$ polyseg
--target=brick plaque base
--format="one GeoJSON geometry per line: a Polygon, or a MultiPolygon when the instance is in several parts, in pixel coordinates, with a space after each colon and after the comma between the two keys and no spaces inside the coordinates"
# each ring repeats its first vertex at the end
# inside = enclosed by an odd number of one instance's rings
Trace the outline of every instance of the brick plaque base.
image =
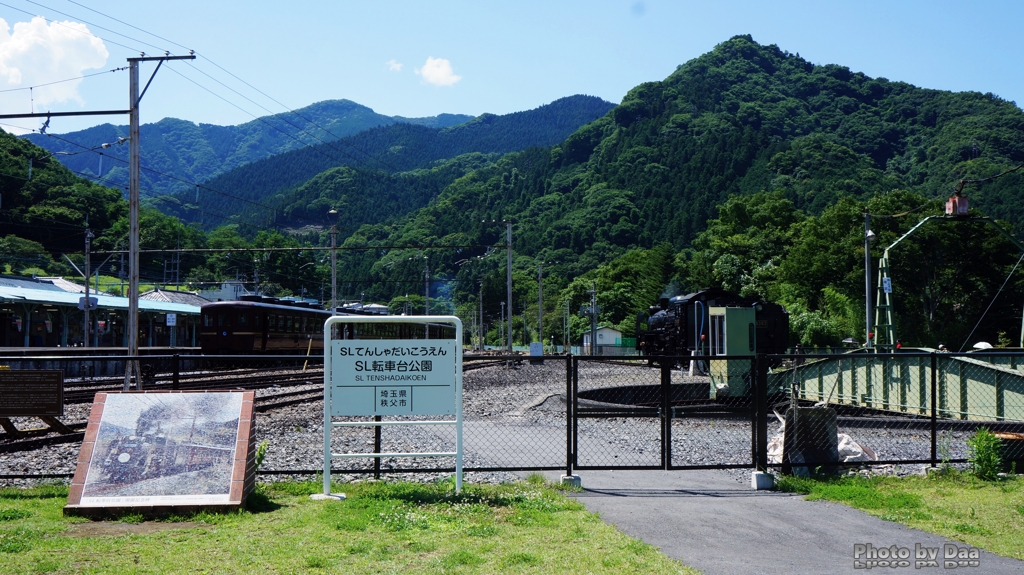
{"type": "Polygon", "coordinates": [[[117,393],[96,393],[64,514],[101,518],[139,512],[148,517],[202,510],[229,511],[242,508],[255,483],[253,411],[254,391],[144,391],[117,393]]]}

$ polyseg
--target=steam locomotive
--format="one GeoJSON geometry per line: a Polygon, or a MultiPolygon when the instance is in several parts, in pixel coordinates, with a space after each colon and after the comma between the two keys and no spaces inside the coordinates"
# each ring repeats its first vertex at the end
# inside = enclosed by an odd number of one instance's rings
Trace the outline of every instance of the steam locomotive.
{"type": "Polygon", "coordinates": [[[117,484],[130,484],[138,481],[204,469],[216,466],[230,466],[234,456],[234,446],[210,445],[195,443],[183,443],[168,437],[160,428],[159,421],[154,425],[141,419],[134,435],[119,437],[110,442],[107,452],[100,465],[106,474],[110,483],[117,484]]]}
{"type": "Polygon", "coordinates": [[[718,288],[712,288],[681,296],[660,299],[660,303],[637,315],[636,346],[642,356],[688,356],[695,351],[699,355],[751,355],[755,353],[776,354],[786,353],[789,341],[789,315],[781,305],[745,298],[718,288]],[[741,330],[738,340],[745,343],[730,349],[726,342],[736,341],[736,334],[729,336],[726,320],[729,309],[753,313],[755,319],[749,330],[741,330]]]}

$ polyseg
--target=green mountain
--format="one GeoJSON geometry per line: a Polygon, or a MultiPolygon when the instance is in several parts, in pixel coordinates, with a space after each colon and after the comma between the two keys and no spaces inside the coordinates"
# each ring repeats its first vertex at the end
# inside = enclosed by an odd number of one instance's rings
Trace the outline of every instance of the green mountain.
{"type": "MultiPolygon", "coordinates": [[[[273,210],[310,200],[309,195],[320,196],[317,186],[306,183],[326,170],[342,166],[377,175],[365,176],[384,182],[392,174],[433,167],[437,163],[469,153],[501,154],[537,146],[550,146],[560,142],[580,127],[606,114],[614,105],[595,97],[578,95],[560,99],[532,110],[503,115],[484,114],[468,122],[447,128],[432,128],[424,125],[396,124],[370,129],[338,141],[312,146],[273,156],[261,161],[236,168],[206,182],[197,195],[194,189],[180,193],[175,199],[179,206],[166,199],[157,205],[160,209],[191,220],[198,209],[212,215],[214,225],[227,221],[273,223],[284,225],[303,226],[304,222],[293,222],[277,217],[273,210]],[[296,198],[287,198],[298,186],[304,187],[296,198]],[[236,214],[236,220],[225,220],[228,214],[236,214]]],[[[400,212],[388,212],[388,217],[415,210],[426,204],[417,200],[408,202],[400,212]]],[[[384,184],[372,185],[375,190],[384,184]]]]}
{"type": "MultiPolygon", "coordinates": [[[[818,222],[833,205],[863,212],[867,200],[902,190],[901,201],[878,202],[893,214],[908,210],[932,214],[961,178],[986,178],[1024,161],[1024,111],[992,94],[943,92],[859,74],[839,65],[816,65],[774,46],[760,46],[748,36],[738,36],[682,66],[663,81],[638,85],[609,114],[579,129],[556,147],[513,153],[452,183],[427,207],[394,224],[367,226],[348,239],[345,245],[486,245],[503,243],[502,229],[481,220],[515,219],[513,243],[518,265],[526,274],[538,261],[557,262],[550,269],[554,277],[579,278],[634,249],[649,249],[667,242],[678,254],[676,281],[683,290],[734,281],[734,290],[750,286],[753,293],[800,299],[809,311],[819,311],[821,289],[831,286],[850,301],[861,301],[848,268],[815,275],[813,290],[801,285],[810,270],[791,263],[786,280],[801,288],[791,295],[756,287],[756,281],[779,288],[778,268],[793,243],[813,228],[790,228],[807,216],[818,222]],[[739,224],[764,227],[764,234],[737,233],[733,243],[710,236],[696,242],[731,196],[749,197],[762,192],[776,193],[781,200],[768,205],[794,210],[800,217],[739,218],[739,224]]],[[[407,261],[413,249],[386,253],[345,251],[346,272],[372,286],[376,299],[388,299],[405,287],[394,284],[396,269],[413,279],[416,272],[407,261]]],[[[1020,229],[1024,223],[1024,202],[1018,196],[1022,178],[1016,173],[967,191],[975,207],[1020,229]]],[[[467,257],[466,252],[430,250],[430,271],[438,277],[453,277],[455,300],[470,298],[480,271],[454,265],[467,257]]],[[[830,215],[834,230],[812,229],[823,237],[844,238],[843,266],[857,267],[856,227],[864,221],[830,215]]],[[[895,234],[906,222],[915,223],[913,215],[888,225],[895,234]]],[[[498,275],[502,263],[494,260],[487,269],[498,275]]],[[[608,323],[621,323],[626,315],[604,317],[608,323]]],[[[496,290],[490,301],[496,303],[505,298],[496,290]]]]}
{"type": "MultiPolygon", "coordinates": [[[[185,182],[201,182],[236,167],[299,148],[336,140],[374,127],[401,124],[440,128],[456,125],[472,119],[469,115],[447,114],[422,118],[393,117],[379,114],[367,107],[348,100],[330,100],[313,104],[295,111],[262,117],[237,126],[202,125],[170,117],[141,127],[141,187],[155,195],[189,187],[185,182]]],[[[106,185],[127,187],[127,148],[128,126],[104,124],[84,130],[50,136],[35,133],[25,138],[57,155],[65,166],[83,176],[101,176],[106,185]],[[91,149],[103,153],[102,166],[99,154],[85,151],[91,149]]]]}
{"type": "MultiPolygon", "coordinates": [[[[161,207],[191,221],[230,223],[207,232],[150,211],[143,226],[145,248],[182,246],[236,247],[302,247],[303,242],[330,245],[329,224],[341,227],[338,274],[340,297],[416,304],[429,265],[431,311],[472,306],[482,292],[485,317],[495,319],[505,298],[504,219],[513,220],[513,307],[518,317],[536,317],[538,267],[544,275],[545,334],[560,334],[563,313],[578,333],[583,320],[574,313],[596,285],[601,323],[620,326],[628,335],[634,317],[658,295],[716,285],[785,304],[793,315],[794,337],[808,345],[835,343],[845,337],[863,337],[864,211],[872,213],[873,259],[923,217],[942,213],[942,204],[961,179],[981,180],[963,188],[976,213],[998,218],[1019,235],[1024,228],[1021,170],[988,180],[1024,163],[1024,110],[992,94],[930,90],[858,73],[835,64],[815,65],[797,55],[738,35],[682,66],[663,81],[641,84],[610,110],[564,103],[579,123],[554,140],[551,119],[562,115],[483,116],[463,125],[440,129],[406,124],[376,127],[339,141],[280,154],[222,174],[203,189],[160,200],[161,207]]],[[[905,345],[1004,340],[1019,328],[1024,279],[1016,279],[1017,249],[989,225],[945,221],[924,227],[890,256],[897,330],[905,345]]],[[[50,253],[79,244],[82,236],[33,226],[81,221],[87,211],[101,243],[111,245],[124,237],[123,203],[115,192],[105,216],[87,202],[105,202],[102,189],[72,178],[50,158],[45,159],[49,179],[17,180],[40,151],[12,137],[0,141],[0,163],[10,176],[1,190],[0,226],[21,225],[0,253],[24,253],[22,239],[36,241],[50,253]]],[[[321,253],[294,250],[254,258],[248,253],[185,256],[181,276],[197,282],[258,275],[265,294],[312,293],[330,285],[330,267],[321,253]]],[[[530,321],[517,320],[517,341],[530,321]]]]}

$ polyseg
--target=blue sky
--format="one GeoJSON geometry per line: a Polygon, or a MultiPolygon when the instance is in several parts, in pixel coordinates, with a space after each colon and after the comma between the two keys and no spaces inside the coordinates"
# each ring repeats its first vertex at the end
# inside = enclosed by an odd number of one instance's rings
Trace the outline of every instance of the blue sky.
{"type": "MultiPolygon", "coordinates": [[[[168,116],[206,123],[235,124],[327,99],[348,98],[388,115],[423,116],[441,113],[506,113],[533,108],[564,96],[583,93],[617,102],[636,84],[663,79],[680,65],[736,34],[750,34],[761,44],[776,44],[817,64],[839,63],[866,74],[938,89],[988,92],[1024,104],[1024,79],[1017,59],[1024,51],[1024,35],[1019,32],[1024,3],[1006,2],[759,2],[636,0],[475,2],[359,2],[178,0],[174,2],[107,0],[0,0],[0,16],[7,24],[0,27],[0,90],[23,88],[120,67],[137,52],[182,54],[193,48],[200,56],[193,65],[177,61],[168,65],[198,85],[163,67],[142,102],[142,122],[153,122],[168,116]],[[240,83],[213,62],[273,98],[277,103],[240,83]],[[32,21],[34,14],[62,23],[32,21]],[[83,34],[81,26],[105,41],[83,34]]],[[[122,71],[32,90],[33,105],[27,90],[0,92],[0,113],[36,111],[119,109],[127,107],[128,74],[122,71]]],[[[52,132],[66,132],[105,122],[127,123],[127,117],[53,119],[52,132]]],[[[36,120],[6,120],[6,124],[38,129],[36,120]]],[[[145,65],[143,82],[154,67],[145,65]]]]}

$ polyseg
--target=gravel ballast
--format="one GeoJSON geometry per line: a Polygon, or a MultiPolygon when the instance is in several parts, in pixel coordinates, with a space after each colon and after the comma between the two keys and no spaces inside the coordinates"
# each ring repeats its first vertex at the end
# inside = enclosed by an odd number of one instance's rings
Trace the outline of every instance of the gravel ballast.
{"type": "MultiPolygon", "coordinates": [[[[464,376],[464,467],[544,468],[565,466],[566,425],[565,420],[566,364],[558,358],[539,364],[522,363],[509,370],[500,365],[467,371],[464,376]]],[[[316,470],[323,468],[323,401],[311,400],[303,404],[277,408],[256,414],[256,442],[267,442],[269,448],[261,471],[316,470]]],[[[578,456],[580,465],[660,465],[660,420],[654,417],[634,418],[579,419],[578,456]]],[[[672,430],[673,465],[750,464],[750,416],[737,415],[674,419],[672,430]]],[[[840,422],[839,430],[874,450],[880,459],[916,459],[930,457],[930,437],[927,430],[915,429],[846,427],[840,422]]],[[[80,443],[67,443],[21,452],[0,454],[0,474],[73,474],[80,443]]],[[[454,451],[454,426],[401,426],[382,429],[383,453],[454,451]]],[[[659,371],[642,365],[580,362],[579,390],[630,385],[659,385],[659,371]]],[[[389,468],[407,467],[425,470],[454,467],[454,458],[382,459],[383,477],[432,481],[451,473],[387,473],[389,468]]],[[[372,427],[335,427],[332,433],[332,453],[372,453],[374,438],[372,427]]],[[[357,480],[373,476],[351,471],[373,469],[372,459],[335,459],[333,473],[343,480],[357,480]]],[[[520,477],[512,472],[467,472],[467,482],[506,482],[520,477]]],[[[62,421],[68,424],[82,423],[88,418],[89,404],[67,405],[62,421]]],[[[966,457],[966,432],[951,433],[947,455],[953,459],[966,457]]],[[[915,473],[925,466],[911,465],[886,468],[891,473],[915,473]]],[[[37,419],[23,418],[13,420],[21,430],[40,425],[37,419]]],[[[708,381],[674,372],[673,383],[708,381]]],[[[739,481],[749,482],[749,468],[730,471],[739,481]]],[[[36,480],[0,479],[2,485],[23,485],[36,480]]],[[[768,422],[771,435],[777,426],[774,419],[768,422]]],[[[263,481],[289,476],[263,475],[263,481]]],[[[259,395],[273,394],[275,389],[258,390],[259,395]]],[[[310,384],[311,391],[323,385],[310,384]]]]}

